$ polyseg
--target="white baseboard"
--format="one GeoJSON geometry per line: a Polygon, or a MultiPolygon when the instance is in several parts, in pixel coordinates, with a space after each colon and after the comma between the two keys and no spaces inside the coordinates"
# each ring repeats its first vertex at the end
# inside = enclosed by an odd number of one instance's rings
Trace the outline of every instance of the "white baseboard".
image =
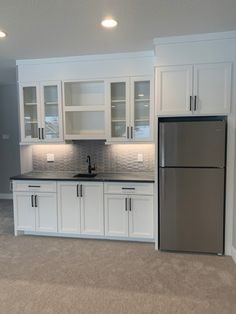
{"type": "Polygon", "coordinates": [[[13,194],[11,193],[0,193],[0,199],[13,199],[13,194]]]}
{"type": "Polygon", "coordinates": [[[232,257],[235,263],[236,263],[236,250],[232,245],[232,257]]]}

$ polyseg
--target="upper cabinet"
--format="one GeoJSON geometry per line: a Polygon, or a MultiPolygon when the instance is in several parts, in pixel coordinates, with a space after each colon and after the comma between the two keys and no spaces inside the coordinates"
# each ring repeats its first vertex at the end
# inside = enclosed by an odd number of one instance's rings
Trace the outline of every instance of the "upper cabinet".
{"type": "Polygon", "coordinates": [[[115,79],[106,81],[107,120],[107,138],[108,142],[136,142],[152,141],[153,137],[153,84],[150,77],[130,77],[132,78],[115,79]]]}
{"type": "Polygon", "coordinates": [[[156,95],[157,115],[177,115],[210,114],[226,114],[230,112],[231,80],[232,63],[213,63],[211,64],[200,64],[181,66],[183,65],[158,67],[156,69],[156,95]]]}
{"type": "Polygon", "coordinates": [[[52,82],[36,82],[20,84],[19,86],[20,104],[21,126],[21,142],[29,144],[32,143],[55,142],[63,141],[62,126],[62,118],[61,85],[59,81],[52,82]]]}
{"type": "Polygon", "coordinates": [[[95,80],[93,81],[65,81],[64,84],[64,125],[64,138],[69,140],[84,139],[106,139],[105,128],[105,117],[104,80],[95,80]]]}

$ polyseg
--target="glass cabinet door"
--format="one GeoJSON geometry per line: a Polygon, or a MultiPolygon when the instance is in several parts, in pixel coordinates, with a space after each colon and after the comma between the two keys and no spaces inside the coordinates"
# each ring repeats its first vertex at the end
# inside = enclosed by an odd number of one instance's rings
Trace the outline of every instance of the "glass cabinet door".
{"type": "Polygon", "coordinates": [[[44,84],[42,85],[43,105],[42,111],[43,117],[42,126],[43,124],[42,133],[42,139],[45,140],[55,140],[60,138],[61,134],[60,126],[61,126],[60,120],[61,118],[60,112],[61,104],[60,87],[59,83],[55,83],[55,85],[50,85],[44,84]]]}
{"type": "Polygon", "coordinates": [[[133,98],[134,96],[133,103],[133,124],[134,128],[133,133],[133,138],[135,139],[142,140],[149,139],[151,136],[151,122],[150,124],[151,118],[151,114],[150,110],[151,102],[150,80],[145,80],[141,81],[133,81],[133,98]]]}
{"type": "Polygon", "coordinates": [[[111,82],[110,85],[110,101],[111,123],[111,130],[110,134],[111,138],[116,139],[126,138],[127,136],[127,119],[128,121],[127,112],[127,82],[123,81],[125,82],[111,82]]]}
{"type": "Polygon", "coordinates": [[[31,141],[35,139],[38,139],[39,132],[38,117],[38,99],[37,86],[24,86],[22,87],[23,107],[24,125],[23,136],[26,141],[31,141]]]}

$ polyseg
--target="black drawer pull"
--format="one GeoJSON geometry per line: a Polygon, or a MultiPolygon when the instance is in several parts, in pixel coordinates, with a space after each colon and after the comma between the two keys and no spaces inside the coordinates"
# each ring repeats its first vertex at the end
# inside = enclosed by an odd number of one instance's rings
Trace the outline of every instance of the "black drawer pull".
{"type": "Polygon", "coordinates": [[[125,198],[125,211],[129,210],[126,208],[128,208],[127,203],[128,205],[128,198],[125,198]]]}
{"type": "Polygon", "coordinates": [[[36,194],[34,198],[35,200],[35,207],[38,207],[38,199],[36,194]]]}
{"type": "Polygon", "coordinates": [[[135,188],[131,187],[122,187],[122,190],[135,190],[135,188]]]}
{"type": "Polygon", "coordinates": [[[33,200],[34,196],[32,194],[31,197],[31,207],[34,207],[34,198],[33,200]]]}
{"type": "Polygon", "coordinates": [[[29,188],[40,188],[42,186],[38,185],[40,186],[34,185],[28,185],[29,188]]]}

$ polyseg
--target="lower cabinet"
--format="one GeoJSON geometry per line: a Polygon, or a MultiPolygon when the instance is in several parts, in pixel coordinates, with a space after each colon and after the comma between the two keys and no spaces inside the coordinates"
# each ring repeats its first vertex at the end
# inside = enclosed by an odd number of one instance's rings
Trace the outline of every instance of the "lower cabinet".
{"type": "Polygon", "coordinates": [[[134,183],[124,182],[123,184],[115,182],[106,183],[91,181],[76,182],[66,181],[55,182],[49,181],[13,181],[14,209],[15,235],[20,231],[36,233],[57,233],[62,236],[66,234],[87,237],[93,237],[146,240],[154,241],[154,218],[153,195],[153,184],[145,183],[134,183]]]}
{"type": "Polygon", "coordinates": [[[154,219],[153,196],[137,195],[131,195],[133,196],[129,196],[130,207],[129,216],[129,236],[133,238],[153,238],[154,236],[154,219]]]}
{"type": "Polygon", "coordinates": [[[41,192],[37,193],[25,192],[14,192],[14,206],[16,230],[32,231],[41,232],[57,232],[57,204],[56,193],[47,193],[41,192]]]}
{"type": "Polygon", "coordinates": [[[124,195],[112,195],[107,194],[106,196],[105,194],[105,235],[108,236],[124,237],[128,237],[129,232],[128,231],[128,220],[127,201],[127,197],[124,195]]]}
{"type": "Polygon", "coordinates": [[[58,200],[59,228],[59,232],[63,233],[93,235],[104,235],[104,229],[103,200],[103,183],[97,182],[82,182],[78,183],[72,182],[59,182],[58,185],[58,200]]]}
{"type": "Polygon", "coordinates": [[[139,195],[127,195],[105,194],[105,235],[111,237],[127,237],[141,239],[154,239],[154,215],[153,200],[153,196],[139,195]]]}

